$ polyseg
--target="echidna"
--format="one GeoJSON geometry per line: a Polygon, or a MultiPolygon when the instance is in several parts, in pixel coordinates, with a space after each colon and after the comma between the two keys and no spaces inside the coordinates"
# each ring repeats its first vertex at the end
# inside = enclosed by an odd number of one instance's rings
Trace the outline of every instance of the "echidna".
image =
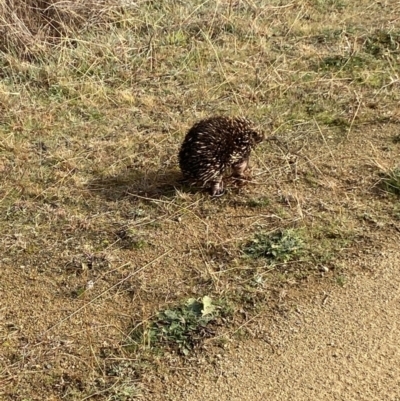
{"type": "Polygon", "coordinates": [[[220,116],[215,116],[197,122],[188,132],[182,144],[179,154],[179,164],[185,179],[202,184],[204,186],[210,186],[212,196],[218,196],[222,195],[224,191],[223,184],[223,176],[230,169],[234,177],[241,177],[248,166],[248,162],[252,147],[253,148],[264,139],[264,135],[254,130],[251,122],[245,118],[232,118],[220,116]]]}

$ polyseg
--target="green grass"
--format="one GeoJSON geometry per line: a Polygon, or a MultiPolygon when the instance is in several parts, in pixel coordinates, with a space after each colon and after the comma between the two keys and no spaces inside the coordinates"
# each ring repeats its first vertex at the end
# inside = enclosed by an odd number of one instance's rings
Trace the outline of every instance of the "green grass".
{"type": "Polygon", "coordinates": [[[244,247],[244,253],[250,257],[255,258],[263,257],[275,262],[288,262],[301,255],[301,253],[304,247],[303,240],[299,232],[292,230],[288,230],[284,231],[280,231],[272,233],[257,233],[253,239],[244,247]]]}
{"type": "Polygon", "coordinates": [[[251,199],[250,198],[247,202],[247,206],[251,208],[262,208],[267,207],[270,203],[268,197],[261,196],[251,199]]]}
{"type": "Polygon", "coordinates": [[[364,45],[367,52],[377,57],[383,57],[389,54],[400,54],[399,46],[400,42],[400,31],[394,31],[376,30],[372,35],[368,36],[366,40],[364,45]]]}
{"type": "Polygon", "coordinates": [[[382,181],[383,188],[388,192],[392,193],[396,195],[400,195],[400,168],[397,168],[392,171],[388,173],[382,181]]]}

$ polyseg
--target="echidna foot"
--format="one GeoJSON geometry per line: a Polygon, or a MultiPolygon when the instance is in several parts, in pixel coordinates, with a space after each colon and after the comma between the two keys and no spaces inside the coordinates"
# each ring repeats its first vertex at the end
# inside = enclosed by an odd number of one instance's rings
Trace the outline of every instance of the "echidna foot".
{"type": "Polygon", "coordinates": [[[219,197],[223,195],[225,191],[224,192],[223,182],[221,181],[217,181],[219,182],[213,182],[211,188],[211,195],[215,197],[219,197]]]}
{"type": "Polygon", "coordinates": [[[233,168],[232,176],[236,178],[239,178],[243,177],[246,170],[248,166],[248,160],[243,160],[243,161],[234,165],[233,168]]]}

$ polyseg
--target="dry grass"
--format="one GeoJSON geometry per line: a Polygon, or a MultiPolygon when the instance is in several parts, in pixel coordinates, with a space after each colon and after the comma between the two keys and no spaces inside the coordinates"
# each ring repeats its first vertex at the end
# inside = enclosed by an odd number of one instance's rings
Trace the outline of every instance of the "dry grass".
{"type": "Polygon", "coordinates": [[[100,26],[104,27],[113,20],[124,10],[120,5],[127,2],[119,0],[103,0],[99,1],[91,0],[62,1],[50,0],[8,0],[0,3],[0,50],[18,54],[19,57],[32,59],[45,56],[50,51],[50,47],[58,43],[63,39],[69,39],[73,41],[76,35],[80,32],[100,26]]]}
{"type": "MultiPolygon", "coordinates": [[[[398,6],[392,2],[309,1],[275,2],[218,1],[185,3],[171,0],[163,2],[142,1],[129,8],[113,9],[111,19],[86,19],[84,25],[72,17],[84,15],[68,8],[45,15],[45,24],[26,9],[35,2],[3,2],[3,26],[8,30],[2,45],[0,93],[0,170],[3,178],[0,190],[1,267],[0,364],[1,399],[129,400],[145,393],[151,376],[164,368],[157,355],[149,354],[145,347],[132,347],[131,331],[150,321],[156,312],[190,299],[207,295],[231,304],[250,319],[278,301],[277,289],[301,286],[302,280],[318,279],[329,271],[328,277],[344,277],[342,259],[377,248],[399,228],[398,195],[382,190],[380,173],[397,170],[399,153],[398,132],[400,119],[398,6]],[[242,114],[258,122],[271,138],[259,147],[252,158],[253,181],[244,188],[232,189],[218,200],[180,186],[176,155],[184,133],[195,120],[215,113],[242,114]],[[270,264],[268,260],[246,258],[242,249],[258,233],[293,229],[301,233],[305,248],[299,260],[270,264]],[[25,57],[33,42],[42,47],[29,58],[25,57]],[[61,22],[65,25],[60,35],[54,35],[54,26],[61,22]]],[[[232,325],[245,325],[242,313],[234,314],[232,325]]],[[[73,3],[61,2],[51,4],[50,10],[73,3]]]]}

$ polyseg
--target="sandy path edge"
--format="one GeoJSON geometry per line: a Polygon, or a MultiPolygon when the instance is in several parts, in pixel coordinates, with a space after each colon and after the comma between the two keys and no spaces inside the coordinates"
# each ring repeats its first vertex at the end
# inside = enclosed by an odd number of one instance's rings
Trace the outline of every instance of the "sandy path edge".
{"type": "Polygon", "coordinates": [[[145,399],[159,400],[218,401],[297,400],[355,400],[400,401],[400,252],[394,248],[362,260],[349,262],[348,271],[352,271],[352,263],[358,269],[357,274],[350,278],[343,288],[327,283],[318,287],[312,300],[303,302],[286,316],[279,316],[266,323],[265,340],[249,340],[232,346],[223,356],[212,363],[203,365],[198,370],[177,372],[153,382],[151,394],[145,399]],[[360,264],[366,268],[365,273],[359,270],[360,264]]]}

